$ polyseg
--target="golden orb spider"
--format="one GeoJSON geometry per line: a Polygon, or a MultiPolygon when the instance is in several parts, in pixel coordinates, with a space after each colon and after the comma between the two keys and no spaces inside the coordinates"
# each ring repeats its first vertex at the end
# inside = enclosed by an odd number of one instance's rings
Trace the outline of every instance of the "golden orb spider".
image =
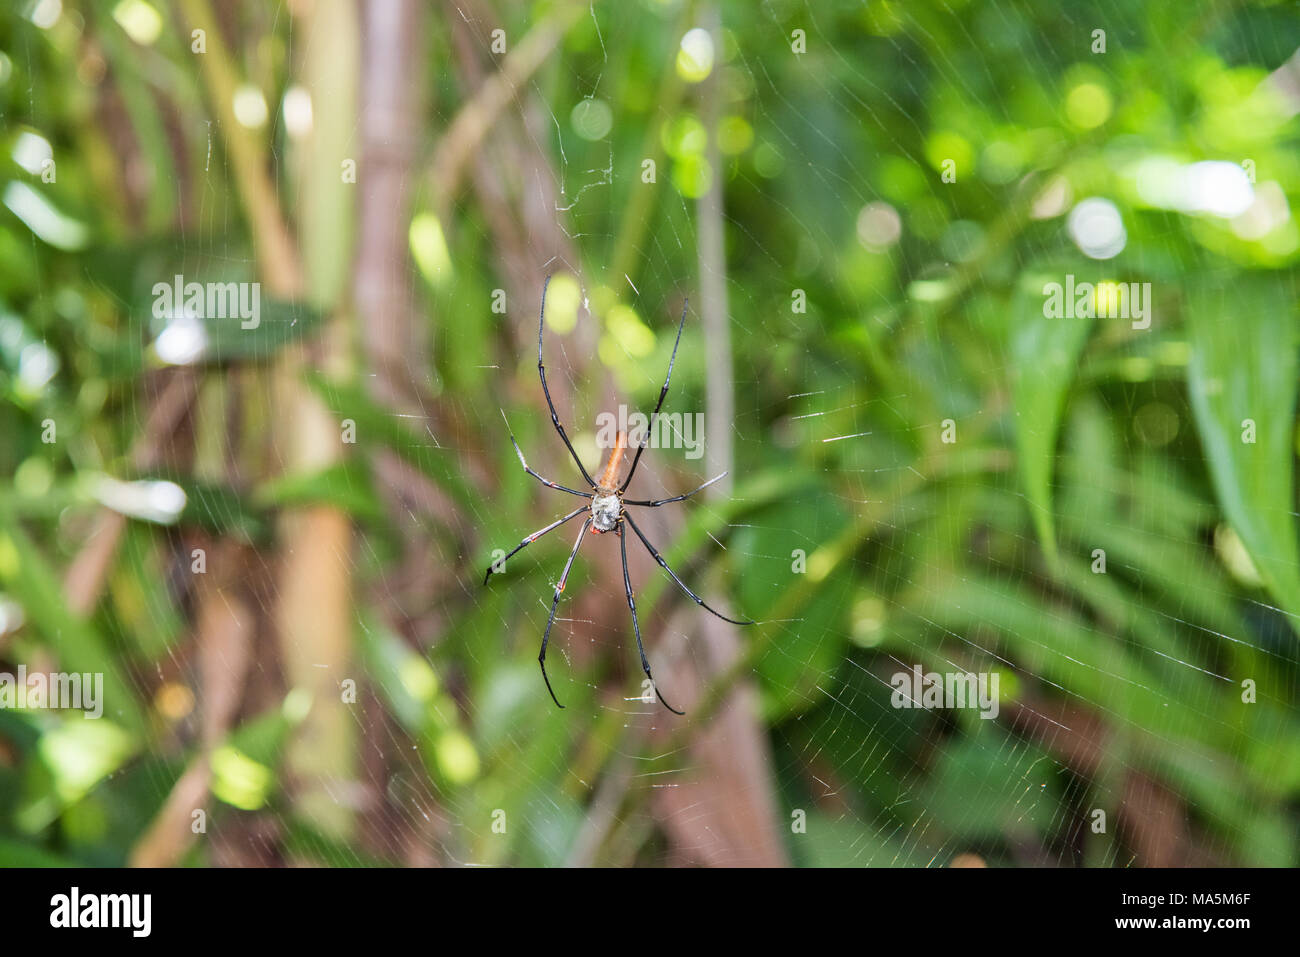
{"type": "MultiPolygon", "coordinates": [[[[534,541],[583,513],[588,513],[556,586],[538,658],[546,687],[556,705],[563,709],[551,686],[545,668],[546,650],[559,601],[575,558],[589,529],[594,535],[612,531],[619,537],[624,584],[642,668],[660,702],[674,714],[685,714],[667,703],[655,684],[641,638],[627,561],[625,528],[630,528],[659,565],[693,601],[720,619],[738,625],[752,625],[754,621],[730,619],[709,606],[680,579],[632,519],[626,509],[628,505],[653,508],[684,500],[723,478],[727,473],[723,472],[687,493],[660,500],[628,500],[623,497],[649,439],[649,432],[637,446],[626,479],[617,486],[617,473],[628,446],[626,433],[619,432],[608,461],[598,480],[594,480],[582,464],[556,412],[547,384],[542,351],[546,292],[550,279],[548,275],[543,287],[538,340],[538,364],[539,376],[554,427],[591,491],[587,492],[562,486],[542,476],[529,467],[513,434],[510,438],[524,471],[548,487],[591,501],[547,526],[525,537],[513,550],[488,567],[484,580],[485,587],[491,576],[511,557],[534,541]]],[[[652,426],[666,398],[687,311],[688,301],[684,306],[666,376],[657,404],[648,421],[652,426]]]]}

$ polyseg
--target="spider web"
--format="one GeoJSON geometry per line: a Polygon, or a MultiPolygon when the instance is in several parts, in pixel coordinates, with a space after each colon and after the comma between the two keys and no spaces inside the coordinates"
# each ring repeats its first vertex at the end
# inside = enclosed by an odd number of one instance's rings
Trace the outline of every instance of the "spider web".
{"type": "MultiPolygon", "coordinates": [[[[988,94],[989,126],[1017,124],[1017,104],[998,93],[995,73],[971,57],[972,31],[997,34],[999,6],[972,20],[938,9],[933,15],[966,45],[937,58],[877,20],[874,38],[854,34],[845,11],[768,5],[754,25],[729,18],[724,69],[756,137],[750,151],[726,160],[727,291],[734,361],[736,490],[726,510],[702,498],[683,503],[680,514],[721,523],[699,540],[726,576],[687,576],[706,599],[766,620],[740,636],[744,682],[758,686],[770,775],[741,776],[672,737],[670,715],[640,699],[621,582],[600,570],[618,562],[608,540],[584,544],[558,615],[547,664],[572,720],[574,688],[606,692],[582,707],[598,719],[612,710],[621,729],[599,780],[584,775],[567,749],[527,769],[523,815],[537,861],[751,861],[752,848],[717,826],[706,803],[736,796],[776,813],[782,855],[800,864],[930,865],[963,862],[1116,865],[1234,859],[1270,829],[1230,816],[1166,754],[1210,752],[1205,725],[1224,726],[1220,702],[1234,691],[1223,642],[1245,645],[1288,675],[1297,661],[1277,622],[1226,635],[1168,602],[1141,557],[1112,557],[1110,573],[1127,579],[1106,610],[1043,579],[1039,543],[1027,520],[1005,526],[992,515],[1028,509],[1018,475],[1003,463],[960,482],[942,480],[940,458],[916,454],[951,415],[978,445],[1006,437],[1007,411],[973,385],[972,374],[1007,382],[1016,371],[1003,343],[993,336],[973,358],[946,347],[944,324],[979,322],[996,301],[1000,277],[939,323],[906,315],[906,283],[946,274],[964,255],[961,226],[916,241],[904,220],[902,240],[883,254],[841,251],[862,209],[898,201],[853,154],[849,125],[868,129],[865,157],[930,170],[922,93],[864,65],[877,57],[918,72],[951,96],[988,94]],[[890,678],[919,664],[927,670],[996,673],[1019,690],[1005,697],[1001,719],[892,707],[890,678]],[[790,620],[767,598],[798,588],[797,554],[822,557],[864,513],[872,522],[790,620]],[[882,339],[905,335],[914,358],[888,384],[866,376],[849,327],[861,323],[882,339]],[[761,36],[797,27],[817,50],[802,67],[747,53],[761,36]],[[797,460],[791,490],[744,507],[747,473],[773,467],[773,453],[797,460]],[[1176,638],[1168,650],[1150,650],[1134,631],[1113,626],[1132,612],[1153,612],[1176,638]],[[1133,695],[1178,702],[1180,720],[1152,731],[1134,714],[1133,695]],[[591,684],[592,660],[624,664],[622,696],[591,684]],[[684,841],[661,856],[626,849],[656,832],[684,841]],[[789,310],[793,288],[820,288],[809,316],[789,310]],[[1129,676],[1133,655],[1159,666],[1159,687],[1129,676]],[[1080,660],[1055,632],[1060,630],[1104,648],[1080,660]],[[883,282],[823,281],[859,266],[875,269],[883,282]],[[684,803],[662,799],[685,782],[694,784],[684,803]],[[997,596],[980,609],[973,579],[997,596]],[[943,515],[966,514],[969,527],[945,527],[943,515]],[[927,402],[939,412],[928,422],[911,410],[927,402]],[[829,338],[808,334],[822,321],[829,338]]],[[[661,182],[656,217],[637,250],[635,276],[600,275],[618,243],[618,214],[638,188],[627,143],[582,136],[580,110],[591,101],[612,103],[617,141],[622,90],[610,78],[639,45],[611,38],[595,12],[552,75],[533,84],[554,133],[556,220],[589,265],[575,268],[582,301],[573,342],[552,330],[546,348],[553,393],[578,446],[589,443],[594,415],[616,401],[586,360],[571,361],[609,317],[590,307],[595,286],[635,310],[657,332],[653,351],[615,361],[617,383],[647,411],[665,364],[678,294],[691,290],[698,209],[691,198],[661,182]]],[[[1090,396],[1090,412],[1123,421],[1121,454],[1207,507],[1213,502],[1185,399],[1162,383],[1123,383],[1090,396]],[[1132,421],[1151,406],[1176,415],[1183,440],[1154,458],[1132,421]]],[[[563,539],[527,550],[498,623],[529,669],[569,541],[563,539]]],[[[1066,547],[1088,556],[1091,528],[1110,541],[1132,530],[1131,518],[1099,511],[1077,487],[1091,480],[1065,427],[1054,484],[1066,547]]],[[[1175,515],[1181,501],[1140,501],[1142,530],[1189,551],[1222,602],[1245,602],[1270,619],[1282,614],[1265,600],[1242,596],[1204,536],[1175,515]]],[[[641,618],[652,662],[671,701],[664,661],[682,654],[706,681],[719,673],[704,637],[705,613],[689,610],[641,618]]],[[[1041,96],[1059,102],[1068,94],[1065,65],[1082,59],[1092,21],[1080,16],[1075,39],[1014,46],[1046,81],[1041,96]]],[[[696,312],[692,311],[666,410],[700,411],[708,363],[696,312]]],[[[652,450],[636,480],[652,496],[682,492],[707,477],[673,450],[652,450]]],[[[1064,208],[992,269],[1012,274],[1066,245],[1064,208]]],[[[542,418],[526,454],[557,482],[574,474],[542,418]]],[[[932,170],[920,192],[958,221],[972,199],[953,200],[932,170]]],[[[1211,760],[1239,763],[1272,739],[1249,732],[1211,760]]],[[[1138,28],[1102,4],[1092,20],[1123,38],[1138,28]]],[[[654,532],[666,552],[690,518],[676,515],[654,532]]],[[[1002,202],[1004,182],[974,185],[974,206],[1002,202]]],[[[534,738],[523,731],[503,746],[512,759],[528,761],[534,738]]],[[[535,526],[567,510],[542,495],[535,526]]],[[[633,561],[634,582],[658,571],[633,561]]],[[[1290,711],[1285,691],[1271,705],[1290,711]]]]}
{"type": "MultiPolygon", "coordinates": [[[[1147,557],[1120,546],[1108,572],[1126,581],[1106,602],[1058,592],[1042,573],[1040,545],[1028,520],[1005,524],[992,516],[1029,509],[1018,475],[1003,462],[966,480],[944,481],[941,459],[916,454],[952,415],[977,446],[1007,438],[1007,410],[972,384],[973,374],[1004,383],[1016,373],[1005,345],[993,336],[974,357],[945,344],[945,325],[984,321],[1007,277],[1067,245],[1064,208],[991,268],[993,291],[978,288],[939,323],[906,315],[906,283],[949,273],[963,250],[961,222],[920,242],[907,234],[875,264],[883,283],[818,280],[859,265],[841,250],[862,209],[895,201],[860,157],[930,170],[922,94],[864,65],[877,57],[925,74],[935,97],[969,95],[988,109],[991,129],[1025,122],[971,48],[999,27],[999,5],[972,20],[938,7],[933,16],[965,44],[948,57],[880,28],[872,39],[853,35],[846,11],[768,4],[755,25],[728,20],[726,67],[766,162],[727,158],[727,279],[736,412],[732,435],[741,501],[747,469],[772,468],[773,453],[797,459],[806,481],[723,524],[703,545],[729,573],[700,588],[707,601],[730,579],[735,608],[764,619],[781,605],[765,599],[797,587],[791,558],[828,548],[863,513],[874,519],[793,620],[768,620],[739,638],[750,654],[743,677],[759,687],[783,854],[799,864],[928,865],[972,862],[1120,866],[1236,860],[1292,828],[1284,812],[1266,826],[1228,814],[1173,755],[1196,755],[1229,767],[1279,743],[1261,726],[1217,753],[1206,726],[1226,730],[1221,703],[1237,691],[1224,643],[1250,648],[1264,668],[1288,675],[1270,694],[1271,706],[1290,713],[1296,660],[1281,610],[1260,596],[1244,595],[1206,540],[1207,528],[1177,515],[1187,500],[1214,507],[1187,401],[1166,382],[1121,382],[1088,395],[1086,413],[1123,422],[1121,456],[1180,494],[1136,502],[1137,516],[1104,511],[1080,488],[1093,481],[1066,421],[1053,484],[1066,548],[1088,557],[1095,539],[1119,542],[1135,529],[1187,552],[1215,602],[1241,603],[1251,624],[1229,635],[1184,610],[1152,577],[1147,557]],[[1000,674],[1005,687],[1001,719],[893,707],[890,678],[919,664],[927,670],[1000,674]],[[849,326],[861,322],[878,341],[904,335],[916,360],[887,383],[865,377],[849,326]],[[816,52],[802,69],[746,52],[760,35],[802,27],[816,52]],[[1151,408],[1175,415],[1182,441],[1152,440],[1132,423],[1151,408]],[[1123,620],[1152,613],[1175,639],[1168,648],[1149,648],[1123,620]],[[1155,729],[1145,726],[1133,696],[1178,703],[1180,718],[1155,729]],[[810,317],[790,312],[791,290],[821,287],[810,317]],[[872,149],[855,154],[840,136],[853,124],[867,128],[872,149]],[[1159,685],[1131,677],[1134,656],[1158,669],[1159,685]],[[1102,649],[1076,658],[1063,632],[1102,649]],[[785,235],[774,234],[761,206],[774,210],[785,235]],[[918,403],[935,407],[931,422],[912,412],[918,403]],[[981,606],[975,581],[997,596],[981,606]],[[944,525],[952,513],[966,515],[967,527],[944,525]],[[808,333],[819,319],[830,341],[808,333]],[[790,825],[806,811],[806,831],[790,825]]],[[[661,792],[704,781],[692,794],[725,801],[727,767],[660,733],[672,718],[632,696],[603,696],[594,713],[612,709],[629,728],[612,752],[604,786],[580,777],[596,798],[575,809],[544,791],[524,808],[541,860],[570,861],[596,834],[617,854],[620,838],[660,831],[696,842],[668,849],[666,861],[749,862],[751,849],[711,827],[708,807],[660,801],[661,792]]],[[[657,330],[652,357],[631,357],[620,383],[647,409],[659,381],[679,288],[695,251],[696,203],[661,184],[661,208],[638,253],[636,276],[603,278],[657,330]]],[[[559,223],[592,263],[617,242],[616,227],[600,228],[635,190],[624,151],[574,134],[565,106],[547,106],[556,138],[559,223]]],[[[637,676],[621,589],[596,569],[615,560],[606,541],[582,552],[568,588],[588,596],[562,602],[549,661],[556,686],[581,679],[591,655],[627,662],[625,686],[637,676]]],[[[1066,64],[1083,59],[1093,23],[1128,41],[1140,29],[1111,5],[1096,5],[1071,23],[1071,37],[1013,46],[1046,81],[1040,95],[1058,102],[1067,96],[1066,64]]],[[[525,553],[529,588],[513,584],[527,627],[505,610],[499,623],[530,656],[567,543],[525,553]]],[[[705,613],[692,609],[644,629],[659,675],[666,649],[679,649],[702,674],[717,676],[702,634],[705,613]]],[[[553,392],[579,440],[594,417],[592,375],[566,374],[567,342],[554,334],[547,342],[553,392]]],[[[693,312],[666,409],[699,410],[707,361],[693,312]]],[[[578,43],[565,87],[588,99],[611,98],[611,39],[600,35],[599,54],[578,43]]],[[[1002,202],[1007,187],[993,176],[956,201],[931,169],[921,193],[960,221],[962,209],[1002,202]]],[[[636,483],[661,495],[682,491],[708,476],[675,474],[686,462],[650,453],[636,483]]],[[[568,753],[533,771],[562,788],[577,773],[568,753]]],[[[562,481],[568,463],[556,452],[543,473],[562,481]]],[[[683,512],[731,514],[696,499],[683,512]]],[[[1253,48],[1242,59],[1275,64],[1278,59],[1253,48]]],[[[576,321],[599,326],[602,316],[583,309],[576,321]]],[[[1157,334],[1176,343],[1186,335],[1175,325],[1157,334]]],[[[585,304],[595,280],[578,275],[585,304]]],[[[741,781],[740,789],[769,783],[760,775],[741,781]]]]}

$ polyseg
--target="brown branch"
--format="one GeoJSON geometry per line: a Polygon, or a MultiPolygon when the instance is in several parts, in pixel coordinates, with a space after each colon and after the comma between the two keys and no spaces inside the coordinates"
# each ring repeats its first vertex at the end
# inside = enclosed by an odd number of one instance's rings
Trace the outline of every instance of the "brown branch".
{"type": "MultiPolygon", "coordinates": [[[[440,210],[445,210],[456,197],[465,167],[510,102],[515,99],[520,88],[547,59],[576,20],[590,8],[587,3],[572,3],[559,8],[526,34],[522,40],[506,53],[500,69],[479,86],[472,97],[462,106],[442,137],[432,163],[432,183],[440,210]]],[[[454,4],[449,4],[448,17],[461,16],[454,4]]]]}
{"type": "Polygon", "coordinates": [[[275,295],[288,299],[297,298],[304,289],[304,277],[299,255],[282,213],[275,187],[268,170],[268,152],[262,140],[238,122],[234,113],[233,102],[238,83],[233,62],[213,13],[206,0],[178,0],[184,15],[192,28],[204,30],[206,53],[197,54],[211,105],[219,119],[221,135],[235,175],[235,182],[252,234],[261,276],[275,295]]]}
{"type": "Polygon", "coordinates": [[[250,663],[256,616],[237,588],[237,570],[244,566],[240,547],[227,540],[213,550],[210,574],[201,577],[195,639],[198,649],[202,712],[200,750],[177,782],[164,805],[130,853],[130,864],[137,867],[175,866],[197,838],[192,827],[194,811],[204,809],[211,781],[211,753],[226,737],[236,717],[244,691],[244,682],[250,663]]]}
{"type": "MultiPolygon", "coordinates": [[[[681,852],[714,866],[780,866],[788,863],[777,830],[777,804],[768,744],[759,715],[758,693],[751,680],[741,680],[723,702],[714,720],[702,728],[690,747],[701,771],[682,776],[675,787],[656,794],[657,815],[681,852]]],[[[724,238],[723,169],[716,133],[721,110],[717,67],[699,88],[702,118],[708,134],[706,158],[712,172],[712,182],[697,204],[697,253],[707,369],[706,394],[706,474],[729,473],[727,478],[706,490],[710,500],[726,500],[731,494],[732,449],[731,443],[734,403],[724,238]]],[[[701,624],[695,633],[704,645],[704,654],[694,657],[692,684],[701,688],[708,674],[726,673],[743,655],[738,627],[691,609],[701,624]]],[[[702,11],[701,22],[711,33],[716,50],[722,48],[721,20],[716,6],[709,5],[702,11]]],[[[679,666],[675,671],[680,676],[688,669],[679,666]]]]}
{"type": "Polygon", "coordinates": [[[376,399],[401,412],[413,415],[419,411],[417,378],[423,378],[419,357],[426,353],[417,333],[409,281],[408,229],[416,152],[422,117],[418,91],[423,87],[419,4],[409,2],[369,3],[362,6],[361,147],[356,259],[354,273],[354,299],[361,327],[361,340],[372,374],[369,385],[376,399]]]}

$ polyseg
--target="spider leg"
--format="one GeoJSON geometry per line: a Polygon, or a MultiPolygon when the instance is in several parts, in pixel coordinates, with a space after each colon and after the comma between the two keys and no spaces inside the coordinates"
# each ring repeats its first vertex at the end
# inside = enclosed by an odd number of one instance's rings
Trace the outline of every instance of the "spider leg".
{"type": "Polygon", "coordinates": [[[544,283],[542,295],[541,312],[539,318],[539,339],[538,362],[539,376],[554,427],[567,448],[582,475],[590,486],[595,487],[595,483],[583,465],[572,445],[559,418],[549,392],[547,384],[542,354],[542,348],[546,291],[551,277],[548,275],[544,283]]]}
{"type": "Polygon", "coordinates": [[[592,522],[589,517],[584,522],[578,536],[560,579],[555,589],[553,600],[542,642],[538,660],[547,689],[556,705],[560,708],[564,708],[555,695],[549,681],[545,667],[546,650],[557,609],[558,602],[567,582],[567,577],[589,526],[592,522]]]}
{"type": "MultiPolygon", "coordinates": [[[[673,350],[668,367],[667,374],[656,406],[648,421],[652,425],[662,406],[668,391],[673,367],[680,342],[689,303],[688,298],[684,303],[683,310],[673,350]]],[[[635,472],[643,450],[649,441],[648,433],[638,446],[627,477],[618,490],[621,493],[627,488],[635,472]]]]}
{"type": "Polygon", "coordinates": [[[510,437],[520,462],[526,473],[536,478],[546,486],[555,489],[577,496],[591,499],[592,493],[575,490],[558,484],[543,477],[528,466],[521,450],[512,433],[510,437]]]}
{"type": "Polygon", "coordinates": [[[634,505],[648,507],[658,507],[667,504],[681,501],[710,486],[725,477],[729,473],[725,471],[687,493],[670,498],[652,501],[632,500],[624,500],[624,505],[634,505]]]}
{"type": "Polygon", "coordinates": [[[738,625],[751,625],[757,622],[750,620],[737,620],[726,617],[708,605],[679,578],[632,520],[625,511],[623,518],[633,530],[652,556],[686,594],[699,605],[719,619],[738,625]]]}
{"type": "Polygon", "coordinates": [[[685,714],[668,704],[659,691],[651,671],[641,638],[635,605],[634,596],[629,577],[626,550],[626,534],[621,528],[619,534],[621,554],[626,595],[634,626],[634,632],[643,670],[660,702],[670,711],[679,715],[685,714]]]}
{"type": "MultiPolygon", "coordinates": [[[[524,538],[519,545],[503,557],[500,561],[503,566],[506,561],[518,552],[542,536],[587,510],[587,506],[582,506],[562,518],[524,538]]],[[[488,567],[484,580],[485,587],[495,570],[496,561],[488,567]]]]}

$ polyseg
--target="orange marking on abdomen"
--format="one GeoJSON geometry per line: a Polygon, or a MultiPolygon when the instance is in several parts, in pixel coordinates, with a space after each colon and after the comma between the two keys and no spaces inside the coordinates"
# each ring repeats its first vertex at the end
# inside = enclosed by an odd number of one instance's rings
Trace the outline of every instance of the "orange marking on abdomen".
{"type": "Polygon", "coordinates": [[[608,462],[598,481],[600,487],[610,489],[614,488],[618,470],[627,447],[626,433],[619,431],[616,438],[616,444],[610,455],[608,462]]]}

